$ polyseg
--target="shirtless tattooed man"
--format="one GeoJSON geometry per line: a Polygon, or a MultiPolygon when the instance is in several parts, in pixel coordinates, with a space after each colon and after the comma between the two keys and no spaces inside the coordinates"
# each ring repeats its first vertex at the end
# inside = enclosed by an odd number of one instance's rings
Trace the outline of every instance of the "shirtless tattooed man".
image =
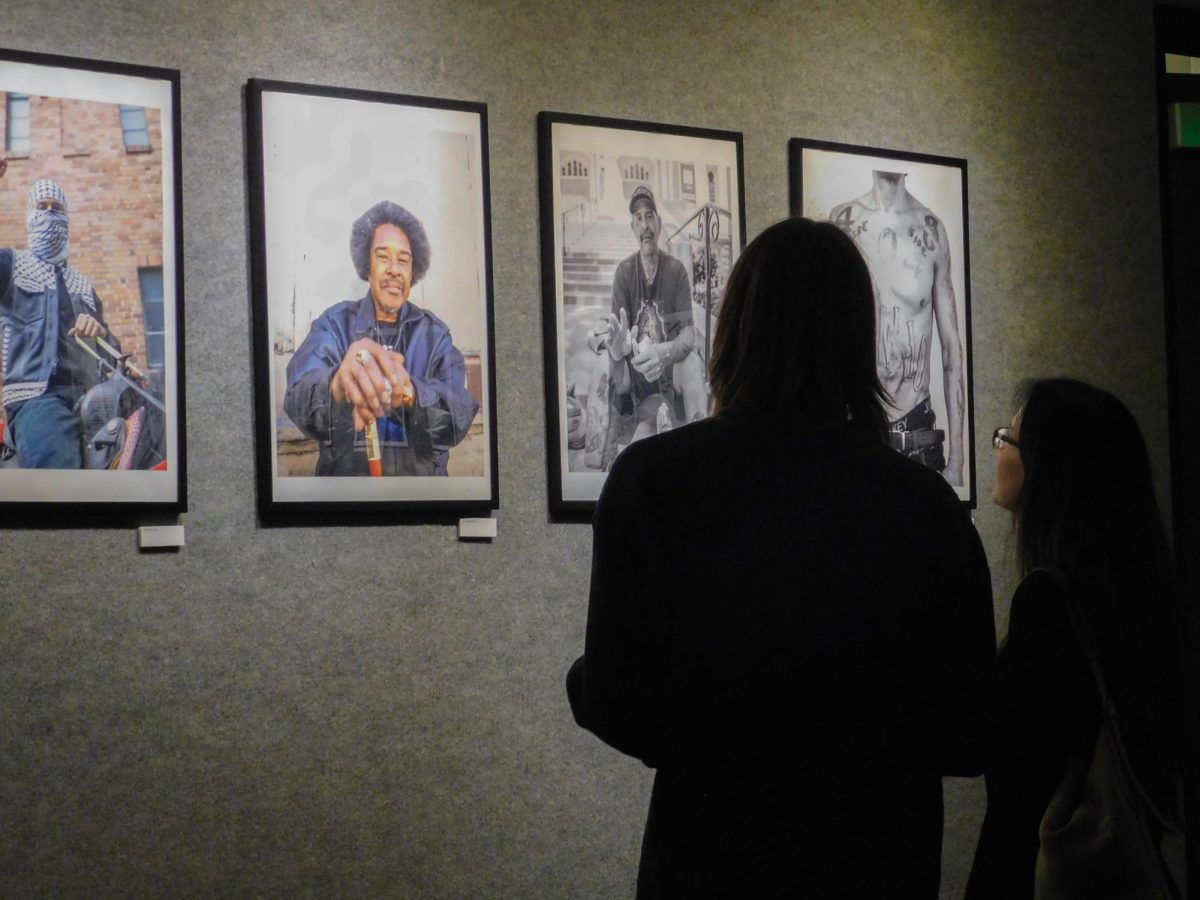
{"type": "Polygon", "coordinates": [[[892,447],[940,472],[951,485],[962,486],[964,462],[963,429],[965,410],[965,381],[962,348],[951,276],[951,255],[946,230],[937,216],[907,190],[904,173],[874,171],[872,189],[860,197],[834,207],[829,217],[855,241],[869,266],[876,299],[877,335],[877,365],[880,379],[891,400],[888,408],[892,447]],[[931,345],[936,320],[948,421],[946,431],[938,430],[930,399],[931,345]]]}

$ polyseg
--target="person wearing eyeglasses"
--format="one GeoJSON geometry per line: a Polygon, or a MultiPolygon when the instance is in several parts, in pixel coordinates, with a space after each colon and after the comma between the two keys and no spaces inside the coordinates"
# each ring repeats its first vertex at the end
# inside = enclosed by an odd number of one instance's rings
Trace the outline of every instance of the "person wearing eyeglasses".
{"type": "MultiPolygon", "coordinates": [[[[1134,772],[1161,810],[1172,808],[1179,767],[1182,718],[1180,616],[1167,537],[1155,498],[1148,453],[1138,425],[1126,407],[1112,394],[1076,380],[1057,378],[1031,382],[1019,392],[1012,422],[992,432],[997,461],[992,500],[1013,514],[1022,579],[1012,599],[1007,634],[997,658],[997,684],[986,771],[988,805],[966,893],[968,900],[1034,898],[1040,825],[1069,765],[1083,772],[1096,746],[1102,717],[1100,699],[1079,627],[1098,657],[1134,772]]],[[[1097,867],[1092,877],[1101,881],[1088,896],[1124,896],[1120,878],[1097,867]]]]}

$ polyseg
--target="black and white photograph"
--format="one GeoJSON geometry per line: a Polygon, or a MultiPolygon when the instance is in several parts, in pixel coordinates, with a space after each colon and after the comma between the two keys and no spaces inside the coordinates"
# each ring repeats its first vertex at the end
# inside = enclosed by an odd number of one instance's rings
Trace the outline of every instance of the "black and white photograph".
{"type": "Polygon", "coordinates": [[[247,88],[250,158],[259,502],[260,510],[356,508],[440,509],[495,508],[498,503],[486,123],[486,107],[474,103],[254,80],[247,88]]]}
{"type": "Polygon", "coordinates": [[[854,240],[869,268],[876,298],[878,374],[889,399],[887,407],[892,447],[942,474],[963,502],[976,507],[971,369],[969,256],[967,230],[967,162],[961,159],[792,138],[789,144],[791,214],[834,223],[854,240]]]}
{"type": "Polygon", "coordinates": [[[182,257],[178,71],[5,50],[0,51],[0,97],[4,110],[0,136],[0,321],[3,363],[3,411],[0,415],[0,504],[26,507],[183,512],[187,504],[183,422],[182,257]]]}
{"type": "Polygon", "coordinates": [[[709,414],[708,360],[724,287],[745,240],[741,134],[733,132],[546,112],[538,114],[550,505],[553,514],[585,514],[592,509],[615,457],[632,442],[701,419],[709,414]]]}

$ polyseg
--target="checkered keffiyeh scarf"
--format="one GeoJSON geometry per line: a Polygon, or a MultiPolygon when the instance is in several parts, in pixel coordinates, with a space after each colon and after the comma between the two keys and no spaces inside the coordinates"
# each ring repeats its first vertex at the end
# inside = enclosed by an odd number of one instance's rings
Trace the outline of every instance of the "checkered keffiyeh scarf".
{"type": "Polygon", "coordinates": [[[65,262],[69,254],[68,228],[69,218],[65,193],[57,183],[47,178],[36,182],[29,191],[27,203],[27,230],[29,250],[35,257],[53,265],[59,265],[65,262]],[[62,209],[37,209],[38,203],[47,199],[57,200],[61,205],[62,209]]]}

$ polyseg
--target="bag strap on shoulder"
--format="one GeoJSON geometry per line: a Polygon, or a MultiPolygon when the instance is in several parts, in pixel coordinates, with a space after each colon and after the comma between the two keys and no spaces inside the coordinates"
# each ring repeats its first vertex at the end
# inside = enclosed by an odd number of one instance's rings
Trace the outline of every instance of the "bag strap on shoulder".
{"type": "Polygon", "coordinates": [[[1054,581],[1062,595],[1070,624],[1088,658],[1095,685],[1097,689],[1106,723],[1109,727],[1120,763],[1127,773],[1148,813],[1170,834],[1181,835],[1183,831],[1176,822],[1161,813],[1138,777],[1130,761],[1119,725],[1119,714],[1107,689],[1093,636],[1079,605],[1079,601],[1069,581],[1061,571],[1050,567],[1038,567],[1029,573],[1044,572],[1054,581]]]}

